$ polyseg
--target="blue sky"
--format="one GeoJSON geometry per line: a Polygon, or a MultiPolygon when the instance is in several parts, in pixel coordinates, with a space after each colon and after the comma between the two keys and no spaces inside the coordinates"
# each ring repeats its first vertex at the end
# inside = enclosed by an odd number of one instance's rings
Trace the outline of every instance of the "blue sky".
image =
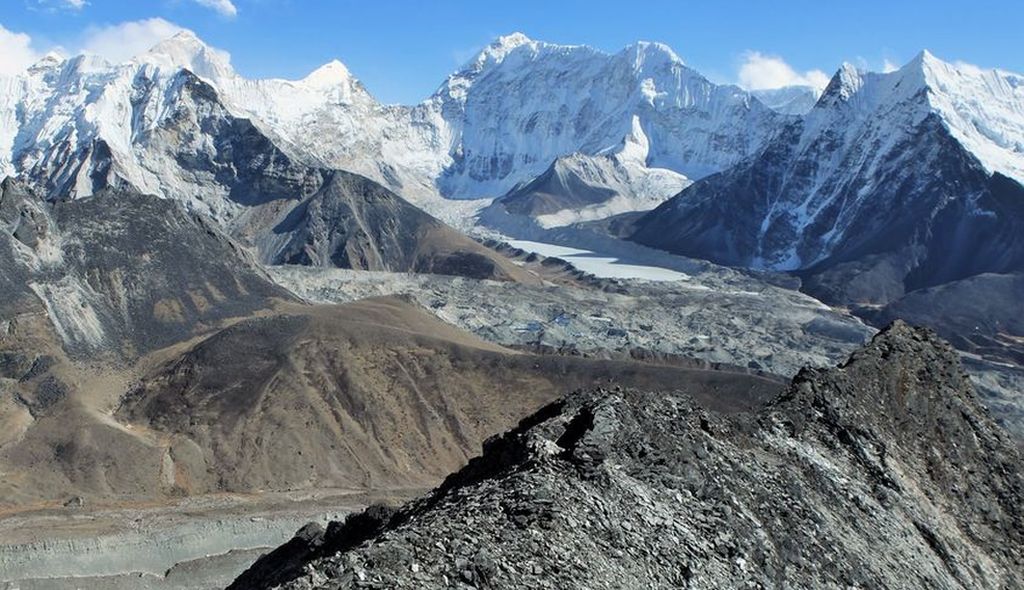
{"type": "Polygon", "coordinates": [[[26,60],[56,46],[72,52],[88,47],[115,52],[174,26],[190,28],[210,44],[230,52],[235,69],[249,77],[300,77],[331,58],[343,61],[381,101],[415,103],[433,91],[446,75],[499,34],[520,31],[535,39],[568,44],[586,44],[611,52],[637,40],[662,41],[673,47],[686,62],[718,82],[743,82],[748,86],[772,86],[786,80],[819,83],[822,75],[830,75],[844,60],[872,69],[905,62],[924,47],[941,58],[1024,72],[1024,54],[1020,42],[1024,3],[1019,0],[954,2],[786,0],[766,1],[658,1],[637,2],[590,0],[447,1],[347,0],[4,0],[0,20],[0,69],[16,67],[19,54],[26,60]],[[124,29],[135,20],[144,24],[124,29]]]}

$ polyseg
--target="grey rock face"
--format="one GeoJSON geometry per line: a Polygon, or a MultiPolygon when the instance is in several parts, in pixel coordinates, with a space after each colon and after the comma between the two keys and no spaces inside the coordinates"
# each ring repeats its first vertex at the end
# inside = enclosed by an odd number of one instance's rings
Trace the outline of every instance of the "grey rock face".
{"type": "Polygon", "coordinates": [[[72,355],[91,355],[102,351],[131,357],[176,342],[227,317],[245,315],[268,305],[271,299],[292,299],[286,291],[273,284],[241,249],[208,220],[185,212],[177,202],[110,188],[90,198],[52,204],[42,202],[24,185],[7,179],[0,193],[0,222],[5,230],[0,237],[0,310],[5,318],[43,307],[65,349],[72,355]]]}
{"type": "Polygon", "coordinates": [[[1024,299],[1024,273],[999,274],[985,273],[937,286],[913,291],[881,308],[865,307],[854,311],[876,325],[883,325],[899,318],[914,324],[931,327],[964,353],[964,361],[988,407],[999,424],[1018,437],[1024,435],[1024,355],[1024,316],[1021,312],[1024,299]]]}
{"type": "Polygon", "coordinates": [[[1020,313],[1024,295],[1024,273],[996,274],[985,273],[935,287],[914,291],[874,312],[862,311],[872,322],[887,323],[899,318],[912,323],[932,327],[959,349],[984,355],[1000,361],[1024,364],[1024,343],[1012,335],[1024,333],[1024,314],[1020,313]]]}
{"type": "Polygon", "coordinates": [[[609,201],[616,193],[609,186],[589,184],[571,169],[564,174],[558,168],[563,164],[561,159],[556,161],[540,175],[522,186],[512,190],[498,201],[509,213],[532,216],[555,213],[569,208],[580,208],[609,201]]]}
{"type": "Polygon", "coordinates": [[[596,391],[576,393],[539,411],[508,433],[488,441],[482,454],[430,495],[395,512],[375,509],[290,544],[266,557],[236,581],[232,588],[492,588],[869,587],[1020,588],[1019,572],[1024,568],[1024,485],[1020,452],[982,409],[951,348],[932,333],[897,322],[837,369],[802,371],[786,391],[755,414],[713,411],[682,394],[656,395],[634,391],[596,391]]]}
{"type": "Polygon", "coordinates": [[[503,257],[450,228],[382,186],[364,177],[340,171],[325,173],[325,181],[314,194],[291,207],[279,222],[256,240],[266,263],[374,270],[425,272],[481,278],[505,279],[520,278],[526,275],[503,257]]]}
{"type": "Polygon", "coordinates": [[[782,134],[757,158],[695,184],[640,220],[632,239],[647,245],[732,266],[772,266],[771,259],[807,278],[805,290],[826,301],[887,303],[910,291],[987,272],[1007,272],[1024,268],[1024,209],[1024,186],[998,174],[990,176],[934,119],[926,122],[904,143],[895,145],[883,168],[860,170],[855,163],[863,153],[837,153],[827,136],[809,149],[802,143],[799,124],[782,134]],[[780,202],[792,202],[793,208],[806,199],[827,199],[817,217],[809,222],[773,214],[780,202]],[[819,168],[836,159],[850,162],[824,173],[825,180],[818,179],[819,168]]]}

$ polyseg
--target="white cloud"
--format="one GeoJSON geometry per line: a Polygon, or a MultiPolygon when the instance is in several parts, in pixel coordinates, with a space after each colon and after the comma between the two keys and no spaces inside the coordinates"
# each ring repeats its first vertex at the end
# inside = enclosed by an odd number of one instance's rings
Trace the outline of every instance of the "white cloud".
{"type": "MultiPolygon", "coordinates": [[[[125,62],[147,51],[161,42],[187,29],[160,17],[109,25],[88,27],[79,37],[79,41],[70,43],[67,47],[50,45],[37,50],[38,46],[29,35],[11,31],[0,25],[0,75],[18,74],[41,59],[46,50],[63,55],[83,53],[97,55],[113,63],[125,62]]],[[[230,58],[226,53],[219,52],[225,62],[230,58]]],[[[84,0],[64,0],[80,2],[84,0]]]]}
{"type": "Polygon", "coordinates": [[[213,10],[225,17],[230,18],[237,16],[238,10],[231,0],[193,0],[199,5],[213,10]]]}
{"type": "Polygon", "coordinates": [[[31,37],[27,34],[12,32],[0,25],[0,75],[17,74],[34,63],[41,57],[39,53],[33,50],[31,37]]]}
{"type": "Polygon", "coordinates": [[[882,69],[883,73],[889,73],[898,70],[899,66],[893,62],[888,59],[884,59],[882,69]]]}
{"type": "Polygon", "coordinates": [[[777,56],[766,55],[756,51],[746,52],[738,73],[739,84],[748,89],[753,90],[772,89],[795,85],[811,86],[819,90],[823,90],[830,80],[829,76],[820,70],[810,70],[800,74],[781,58],[777,56]]]}
{"type": "Polygon", "coordinates": [[[978,76],[991,71],[1006,73],[1008,72],[998,69],[986,68],[964,61],[958,60],[951,63],[955,69],[956,69],[973,76],[978,76]]]}
{"type": "Polygon", "coordinates": [[[91,28],[87,31],[81,48],[82,52],[95,54],[115,63],[126,61],[146,51],[158,43],[184,30],[182,27],[161,18],[151,18],[137,21],[131,21],[118,24],[91,28]]]}
{"type": "Polygon", "coordinates": [[[88,0],[35,0],[35,4],[27,3],[27,7],[30,9],[36,8],[43,11],[52,13],[60,10],[79,11],[89,4],[88,0]]]}

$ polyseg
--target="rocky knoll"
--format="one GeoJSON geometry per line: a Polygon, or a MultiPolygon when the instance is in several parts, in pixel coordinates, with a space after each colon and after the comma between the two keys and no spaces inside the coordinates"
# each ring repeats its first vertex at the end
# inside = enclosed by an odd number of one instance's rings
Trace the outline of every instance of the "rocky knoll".
{"type": "Polygon", "coordinates": [[[981,407],[951,348],[930,332],[897,322],[837,369],[802,371],[782,394],[756,413],[708,407],[689,395],[600,390],[577,393],[545,407],[511,431],[486,443],[483,453],[428,496],[397,510],[377,506],[321,530],[309,526],[288,544],[259,560],[232,588],[760,588],[813,587],[856,588],[1019,588],[1024,567],[1024,482],[1020,452],[981,407]]]}

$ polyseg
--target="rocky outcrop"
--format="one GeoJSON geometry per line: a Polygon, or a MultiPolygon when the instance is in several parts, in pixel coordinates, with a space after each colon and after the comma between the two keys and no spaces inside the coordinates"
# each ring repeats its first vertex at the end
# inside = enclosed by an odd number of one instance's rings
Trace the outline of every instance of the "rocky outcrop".
{"type": "Polygon", "coordinates": [[[231,588],[508,588],[853,587],[1017,588],[1024,563],[1024,485],[1020,452],[982,409],[951,348],[930,332],[896,322],[838,368],[805,370],[768,406],[752,414],[711,408],[688,395],[599,390],[576,393],[548,406],[485,445],[484,453],[426,497],[396,511],[375,509],[299,538],[256,563],[231,588]]]}
{"type": "Polygon", "coordinates": [[[879,309],[865,309],[856,311],[877,325],[890,323],[897,318],[933,328],[959,349],[1004,362],[1024,364],[1024,318],[1020,311],[1021,303],[1024,299],[1024,273],[998,274],[985,273],[934,287],[914,291],[879,309]]]}

